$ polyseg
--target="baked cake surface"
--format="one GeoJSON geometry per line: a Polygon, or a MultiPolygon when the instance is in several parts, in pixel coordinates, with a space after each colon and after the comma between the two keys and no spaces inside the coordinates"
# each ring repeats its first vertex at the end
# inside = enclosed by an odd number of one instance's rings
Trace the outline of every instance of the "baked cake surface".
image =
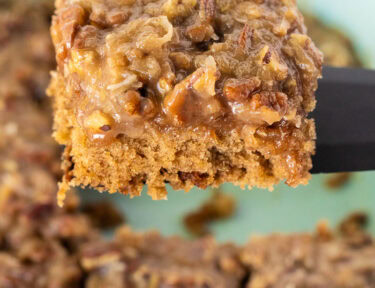
{"type": "Polygon", "coordinates": [[[190,190],[194,185],[203,188],[229,182],[242,186],[270,188],[283,179],[292,187],[308,182],[315,137],[314,122],[306,117],[315,107],[315,92],[321,72],[322,56],[306,33],[302,17],[293,0],[222,1],[216,0],[103,1],[56,0],[56,12],[51,31],[57,55],[58,66],[48,92],[55,97],[55,138],[65,146],[65,174],[60,196],[60,203],[68,186],[91,186],[101,191],[118,192],[135,196],[140,194],[144,184],[148,184],[150,195],[155,199],[166,198],[165,184],[169,183],[174,189],[190,190]]]}

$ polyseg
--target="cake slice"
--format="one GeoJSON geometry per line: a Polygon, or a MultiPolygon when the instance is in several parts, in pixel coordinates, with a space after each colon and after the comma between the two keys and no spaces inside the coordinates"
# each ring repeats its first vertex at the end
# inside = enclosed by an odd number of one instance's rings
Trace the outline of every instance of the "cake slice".
{"type": "Polygon", "coordinates": [[[308,182],[315,137],[314,121],[307,118],[315,106],[314,92],[321,74],[322,56],[306,33],[303,19],[293,0],[224,1],[215,0],[161,0],[157,1],[113,0],[63,0],[55,2],[57,8],[51,31],[57,55],[58,66],[49,89],[55,103],[55,137],[59,143],[65,145],[64,164],[65,174],[59,197],[60,205],[69,186],[90,186],[101,191],[118,192],[138,197],[144,185],[148,184],[149,194],[155,199],[163,199],[167,196],[165,186],[168,182],[173,188],[189,190],[194,186],[204,188],[230,182],[242,186],[269,188],[283,180],[292,187],[308,182]]]}

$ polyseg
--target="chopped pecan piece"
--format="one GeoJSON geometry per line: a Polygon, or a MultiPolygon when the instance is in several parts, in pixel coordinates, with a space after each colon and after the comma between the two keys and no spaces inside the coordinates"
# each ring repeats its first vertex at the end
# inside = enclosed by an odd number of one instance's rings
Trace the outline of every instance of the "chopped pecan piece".
{"type": "Polygon", "coordinates": [[[233,101],[241,101],[247,99],[256,91],[260,88],[261,83],[260,79],[256,77],[251,77],[253,78],[245,79],[230,79],[225,83],[224,90],[224,94],[228,100],[233,101]]]}
{"type": "Polygon", "coordinates": [[[237,116],[237,118],[249,124],[252,124],[258,126],[263,125],[265,122],[269,125],[279,121],[286,115],[288,108],[287,96],[283,93],[279,92],[272,92],[262,91],[262,92],[254,94],[251,98],[241,102],[236,102],[229,104],[232,108],[233,114],[237,116]]]}
{"type": "Polygon", "coordinates": [[[200,0],[200,14],[201,20],[209,23],[213,22],[213,21],[215,17],[215,13],[216,7],[215,0],[200,0]]]}
{"type": "Polygon", "coordinates": [[[54,19],[54,24],[51,30],[52,37],[54,42],[57,43],[56,50],[57,57],[60,61],[64,61],[67,56],[68,51],[73,45],[75,36],[78,30],[79,26],[82,26],[86,21],[87,15],[85,10],[81,6],[77,5],[73,5],[63,10],[54,19]]]}
{"type": "Polygon", "coordinates": [[[251,38],[254,32],[254,29],[251,29],[249,24],[247,23],[246,23],[240,34],[240,36],[238,40],[238,44],[241,49],[245,52],[251,45],[251,38]]]}
{"type": "Polygon", "coordinates": [[[214,58],[210,56],[206,60],[204,66],[198,69],[192,74],[176,85],[172,92],[170,92],[164,100],[164,107],[166,114],[173,119],[176,124],[182,124],[190,117],[194,117],[194,113],[192,113],[197,107],[194,102],[202,104],[202,110],[200,111],[201,115],[212,114],[220,110],[219,103],[214,97],[216,93],[215,88],[215,83],[219,76],[214,58]]]}

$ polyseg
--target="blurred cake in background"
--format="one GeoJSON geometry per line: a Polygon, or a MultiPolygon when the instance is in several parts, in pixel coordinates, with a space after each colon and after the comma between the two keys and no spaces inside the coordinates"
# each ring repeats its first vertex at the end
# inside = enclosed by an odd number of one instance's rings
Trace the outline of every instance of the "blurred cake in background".
{"type": "Polygon", "coordinates": [[[305,24],[308,29],[308,34],[312,39],[319,49],[323,52],[324,56],[324,61],[326,65],[338,67],[361,67],[363,66],[358,55],[355,50],[352,42],[346,35],[339,30],[324,24],[314,16],[304,13],[305,20],[305,24]]]}

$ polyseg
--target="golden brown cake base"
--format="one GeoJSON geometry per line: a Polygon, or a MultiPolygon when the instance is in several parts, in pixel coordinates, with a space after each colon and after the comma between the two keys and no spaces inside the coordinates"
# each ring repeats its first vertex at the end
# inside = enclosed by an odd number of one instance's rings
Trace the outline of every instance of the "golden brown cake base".
{"type": "Polygon", "coordinates": [[[57,54],[58,70],[54,73],[49,92],[55,98],[55,138],[65,146],[64,166],[65,174],[59,197],[60,205],[69,186],[90,186],[101,191],[117,192],[138,196],[146,183],[153,199],[166,199],[166,182],[176,189],[190,190],[194,186],[204,188],[230,182],[240,186],[270,188],[282,180],[292,187],[308,182],[315,137],[314,121],[306,118],[315,106],[315,93],[322,63],[322,56],[306,33],[302,17],[293,1],[264,0],[255,2],[206,0],[178,2],[170,0],[142,3],[138,1],[82,1],[59,0],[51,31],[57,54]]]}

